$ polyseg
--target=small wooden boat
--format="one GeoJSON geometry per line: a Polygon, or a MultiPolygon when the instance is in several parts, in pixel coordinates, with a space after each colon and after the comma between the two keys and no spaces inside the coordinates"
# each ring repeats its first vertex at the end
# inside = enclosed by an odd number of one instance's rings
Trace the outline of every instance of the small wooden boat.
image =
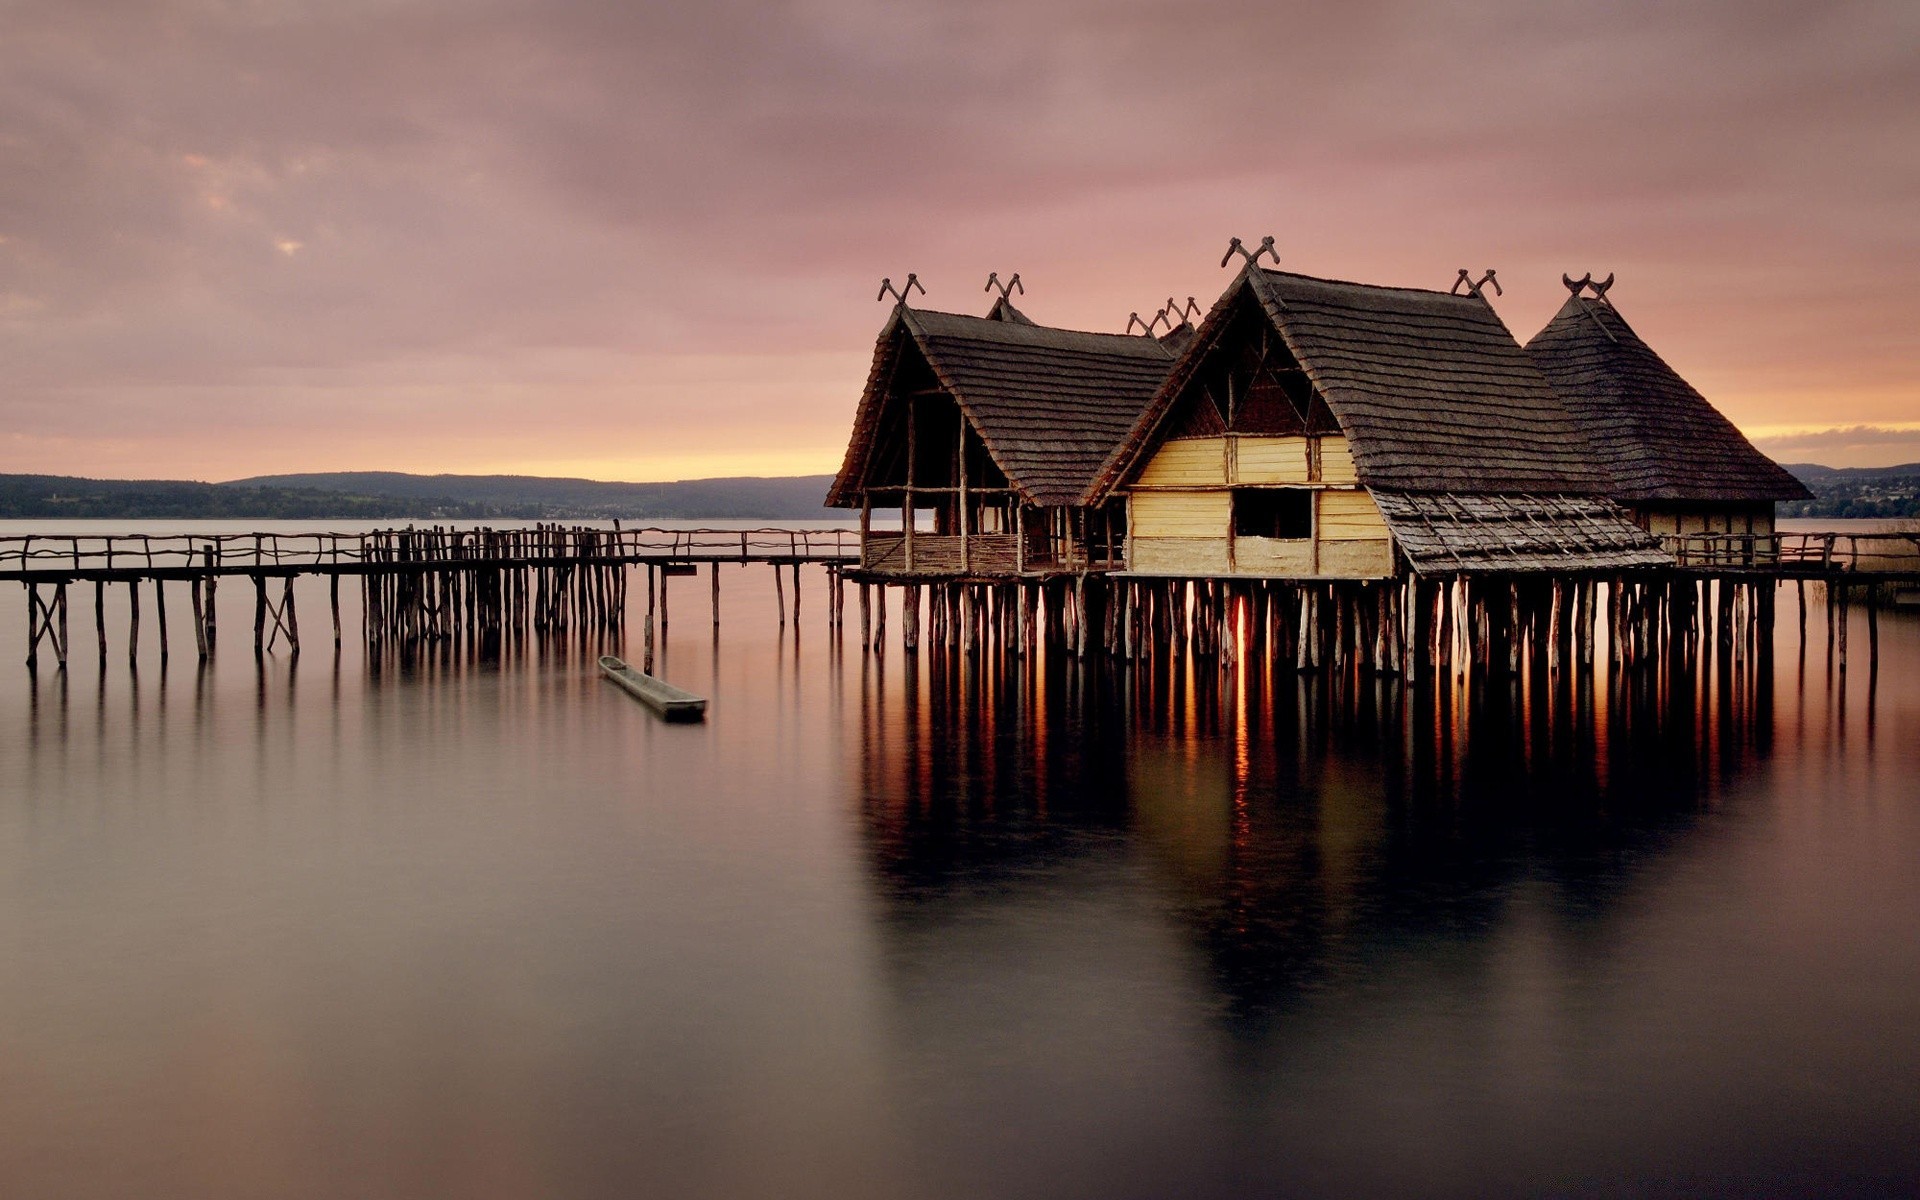
{"type": "Polygon", "coordinates": [[[703,721],[707,701],[633,668],[616,656],[604,655],[599,658],[598,665],[606,677],[645,703],[667,721],[703,721]]]}

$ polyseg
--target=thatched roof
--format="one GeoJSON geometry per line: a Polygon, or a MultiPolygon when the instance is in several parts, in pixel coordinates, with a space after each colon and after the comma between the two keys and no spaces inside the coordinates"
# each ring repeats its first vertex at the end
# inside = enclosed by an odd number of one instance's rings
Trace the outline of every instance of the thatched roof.
{"type": "Polygon", "coordinates": [[[1751,445],[1738,429],[1640,339],[1608,300],[1574,295],[1525,348],[1529,358],[1580,421],[1611,477],[1610,496],[1623,501],[1667,500],[1701,502],[1775,501],[1805,498],[1810,494],[1799,481],[1751,445]]]}
{"type": "Polygon", "coordinates": [[[1551,570],[1556,572],[1611,571],[1671,566],[1674,561],[1653,536],[1639,529],[1614,503],[1601,498],[1470,494],[1422,494],[1375,491],[1373,495],[1401,551],[1417,573],[1439,575],[1551,570]]]}
{"type": "Polygon", "coordinates": [[[1363,484],[1402,491],[1582,495],[1601,494],[1607,485],[1581,429],[1489,305],[1477,297],[1422,289],[1384,287],[1247,267],[1214,305],[1159,394],[1101,473],[1104,486],[1118,482],[1157,440],[1161,424],[1241,306],[1257,303],[1346,434],[1363,484]]]}
{"type": "Polygon", "coordinates": [[[1087,504],[1097,469],[1136,421],[1173,364],[1173,352],[1155,338],[1063,330],[1033,324],[1009,304],[996,304],[994,316],[980,317],[898,307],[881,333],[845,460],[828,494],[829,506],[855,507],[895,364],[906,354],[921,355],[941,385],[953,398],[1012,487],[1027,501],[1040,505],[1087,504]]]}

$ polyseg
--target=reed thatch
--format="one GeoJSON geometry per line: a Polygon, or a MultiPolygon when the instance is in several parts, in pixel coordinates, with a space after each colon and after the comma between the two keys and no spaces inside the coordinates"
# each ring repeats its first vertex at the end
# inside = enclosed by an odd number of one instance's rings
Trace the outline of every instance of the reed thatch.
{"type": "Polygon", "coordinates": [[[1575,295],[1525,347],[1526,354],[1582,424],[1609,476],[1611,497],[1628,503],[1663,500],[1699,503],[1761,502],[1807,498],[1806,486],[1759,451],[1734,426],[1641,339],[1607,299],[1575,295]]]}
{"type": "Polygon", "coordinates": [[[882,331],[845,460],[828,494],[829,506],[856,507],[896,369],[905,356],[919,355],[960,409],[1015,492],[1036,506],[1088,504],[1095,475],[1114,447],[1135,423],[1172,365],[1174,352],[1155,338],[1065,330],[1036,325],[1003,300],[990,317],[980,317],[899,307],[882,331]]]}
{"type": "Polygon", "coordinates": [[[1616,505],[1604,499],[1589,497],[1396,493],[1376,490],[1373,495],[1406,560],[1418,573],[1439,575],[1549,571],[1557,573],[1608,572],[1670,566],[1673,561],[1654,537],[1635,526],[1616,505]]]}
{"type": "Polygon", "coordinates": [[[1401,491],[1555,495],[1603,495],[1608,483],[1582,430],[1488,304],[1476,296],[1321,279],[1248,266],[1213,306],[1160,391],[1101,471],[1101,484],[1111,487],[1144,460],[1167,432],[1162,426],[1199,368],[1241,311],[1258,305],[1292,361],[1281,365],[1303,372],[1349,439],[1362,484],[1401,491]]]}

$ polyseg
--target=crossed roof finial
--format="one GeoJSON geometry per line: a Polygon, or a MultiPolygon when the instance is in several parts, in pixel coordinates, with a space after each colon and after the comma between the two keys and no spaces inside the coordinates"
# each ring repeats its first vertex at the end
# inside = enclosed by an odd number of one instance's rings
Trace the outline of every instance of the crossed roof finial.
{"type": "Polygon", "coordinates": [[[890,295],[895,296],[897,308],[907,306],[909,296],[917,289],[924,295],[926,289],[918,282],[916,274],[910,273],[903,288],[896,289],[889,278],[883,278],[876,301],[881,300],[890,295]]]}
{"type": "Polygon", "coordinates": [[[1184,321],[1200,314],[1202,310],[1198,304],[1196,298],[1190,295],[1183,304],[1169,296],[1163,311],[1170,315],[1170,324],[1173,324],[1172,318],[1178,318],[1184,321]]]}
{"type": "Polygon", "coordinates": [[[1483,288],[1490,284],[1498,295],[1504,295],[1503,290],[1497,280],[1495,269],[1487,269],[1479,280],[1474,280],[1467,269],[1461,267],[1450,294],[1461,294],[1462,285],[1466,286],[1466,294],[1484,301],[1483,288]]]}
{"type": "Polygon", "coordinates": [[[1611,271],[1604,281],[1594,281],[1590,272],[1575,280],[1569,275],[1563,273],[1563,283],[1575,297],[1581,296],[1583,290],[1591,289],[1594,299],[1606,301],[1606,293],[1615,282],[1615,276],[1611,271]]]}
{"type": "Polygon", "coordinates": [[[1280,258],[1275,247],[1275,239],[1271,234],[1263,238],[1258,249],[1248,251],[1239,237],[1232,237],[1220,264],[1223,268],[1228,265],[1235,253],[1240,254],[1249,266],[1256,264],[1263,255],[1269,256],[1277,267],[1280,263],[1280,258]]]}
{"type": "Polygon", "coordinates": [[[1144,337],[1156,337],[1155,330],[1157,325],[1164,321],[1172,328],[1172,323],[1166,310],[1162,309],[1150,320],[1142,320],[1137,312],[1130,313],[1129,323],[1126,328],[1126,332],[1131,334],[1136,325],[1140,327],[1144,337]]]}
{"type": "Polygon", "coordinates": [[[1003,283],[999,280],[997,272],[990,272],[984,291],[998,290],[999,295],[1002,300],[1009,300],[1010,292],[1017,290],[1024,295],[1024,288],[1018,273],[1014,273],[1003,283]]]}

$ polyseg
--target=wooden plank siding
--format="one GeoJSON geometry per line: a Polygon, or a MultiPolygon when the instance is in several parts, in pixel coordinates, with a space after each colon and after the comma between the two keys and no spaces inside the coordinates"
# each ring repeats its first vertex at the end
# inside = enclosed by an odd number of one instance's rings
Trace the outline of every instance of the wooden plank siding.
{"type": "Polygon", "coordinates": [[[1142,471],[1135,488],[1191,488],[1220,487],[1228,484],[1227,455],[1228,439],[1224,437],[1169,440],[1142,471]]]}
{"type": "Polygon", "coordinates": [[[1129,492],[1129,570],[1140,574],[1219,577],[1368,578],[1392,575],[1394,569],[1391,534],[1371,494],[1358,487],[1353,459],[1345,437],[1228,435],[1168,440],[1144,466],[1129,492]],[[1314,537],[1297,539],[1238,537],[1233,534],[1233,488],[1269,486],[1315,488],[1314,537]]]}
{"type": "Polygon", "coordinates": [[[1771,535],[1775,528],[1773,505],[1768,503],[1759,505],[1737,505],[1722,509],[1672,508],[1649,505],[1632,505],[1631,510],[1637,524],[1658,536],[1681,536],[1717,533],[1771,535]]]}

